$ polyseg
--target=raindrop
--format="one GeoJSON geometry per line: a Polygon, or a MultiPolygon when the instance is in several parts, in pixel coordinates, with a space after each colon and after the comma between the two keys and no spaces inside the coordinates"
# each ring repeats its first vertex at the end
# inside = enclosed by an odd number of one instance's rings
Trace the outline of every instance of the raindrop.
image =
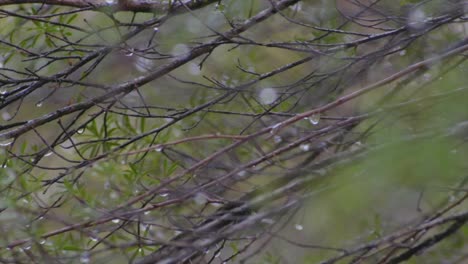
{"type": "Polygon", "coordinates": [[[153,29],[156,33],[157,31],[158,33],[159,29],[158,27],[154,27],[153,29]]]}
{"type": "Polygon", "coordinates": [[[301,11],[302,9],[302,2],[299,2],[291,6],[289,6],[289,8],[297,11],[301,11]]]}
{"type": "Polygon", "coordinates": [[[205,204],[207,201],[207,200],[206,196],[202,193],[198,193],[194,196],[194,200],[196,204],[201,205],[205,204]]]}
{"type": "Polygon", "coordinates": [[[282,140],[281,136],[277,135],[275,137],[274,135],[274,139],[273,137],[275,143],[279,143],[283,141],[282,140]]]}
{"type": "Polygon", "coordinates": [[[241,171],[236,174],[240,177],[243,177],[247,175],[247,172],[244,170],[241,171]]]}
{"type": "Polygon", "coordinates": [[[163,150],[163,146],[157,146],[155,149],[156,152],[162,152],[163,150]]]}
{"type": "Polygon", "coordinates": [[[153,67],[153,60],[143,57],[138,57],[135,62],[135,67],[138,71],[142,72],[146,72],[150,71],[153,67]]]}
{"type": "Polygon", "coordinates": [[[0,147],[7,147],[11,145],[14,141],[14,139],[6,139],[8,140],[0,141],[0,147]]]}
{"type": "Polygon", "coordinates": [[[310,149],[310,145],[308,144],[301,144],[300,147],[301,150],[304,151],[309,151],[310,149]]]}
{"type": "Polygon", "coordinates": [[[402,56],[406,55],[406,50],[401,50],[399,53],[400,56],[402,56]]]}
{"type": "Polygon", "coordinates": [[[77,130],[76,133],[79,134],[83,134],[85,130],[84,128],[81,128],[77,130]]]}
{"type": "Polygon", "coordinates": [[[426,16],[425,12],[422,9],[418,8],[416,9],[411,11],[408,16],[408,26],[414,29],[420,29],[423,27],[424,27],[426,16]]]}
{"type": "Polygon", "coordinates": [[[118,193],[114,191],[110,193],[110,198],[115,200],[116,199],[119,197],[118,193]]]}
{"type": "Polygon", "coordinates": [[[276,124],[271,127],[270,134],[276,134],[282,123],[278,123],[276,124]]]}
{"type": "Polygon", "coordinates": [[[221,254],[221,252],[217,252],[214,257],[217,258],[219,258],[221,254]]]}
{"type": "Polygon", "coordinates": [[[424,73],[426,74],[422,74],[424,75],[422,76],[424,81],[429,81],[431,78],[432,77],[431,74],[427,73],[424,73]]]}
{"type": "Polygon", "coordinates": [[[274,224],[274,220],[269,218],[265,218],[261,220],[262,223],[269,224],[269,225],[274,224]]]}
{"type": "Polygon", "coordinates": [[[29,242],[28,244],[27,244],[22,248],[25,250],[30,250],[32,246],[29,242]]]}
{"type": "Polygon", "coordinates": [[[80,263],[89,263],[90,261],[90,256],[89,252],[85,251],[87,252],[83,252],[80,257],[80,263]]]}
{"type": "Polygon", "coordinates": [[[46,239],[41,239],[39,242],[39,244],[44,245],[46,243],[46,239]]]}
{"type": "Polygon", "coordinates": [[[315,125],[319,124],[320,118],[320,114],[314,114],[308,118],[310,123],[313,125],[315,125]]]}
{"type": "Polygon", "coordinates": [[[98,238],[93,236],[89,238],[92,240],[90,241],[97,242],[98,240],[98,238]]]}
{"type": "Polygon", "coordinates": [[[295,227],[295,229],[299,231],[303,230],[303,226],[299,224],[296,224],[295,227]]]}
{"type": "Polygon", "coordinates": [[[3,110],[2,115],[3,120],[7,121],[11,120],[12,117],[11,116],[9,112],[4,111],[3,110]]]}
{"type": "Polygon", "coordinates": [[[0,95],[6,95],[7,94],[7,90],[5,88],[1,88],[3,89],[0,89],[0,95]]]}
{"type": "Polygon", "coordinates": [[[40,101],[36,103],[36,107],[42,107],[43,106],[43,102],[41,101],[40,101]]]}
{"type": "Polygon", "coordinates": [[[106,3],[109,4],[113,4],[114,2],[114,0],[106,0],[106,3]]]}
{"type": "Polygon", "coordinates": [[[190,63],[188,66],[188,70],[191,75],[195,76],[200,75],[201,71],[199,65],[198,65],[195,63],[190,63]]]}
{"type": "Polygon", "coordinates": [[[166,197],[170,194],[168,193],[163,193],[159,195],[162,197],[166,197]]]}
{"type": "Polygon", "coordinates": [[[52,155],[53,153],[51,150],[49,153],[48,151],[45,155],[44,153],[44,157],[48,157],[52,155]]]}
{"type": "Polygon", "coordinates": [[[171,52],[172,55],[175,56],[181,55],[188,52],[189,51],[189,47],[188,49],[187,45],[182,44],[179,44],[175,45],[171,52]]]}
{"type": "Polygon", "coordinates": [[[124,54],[125,56],[130,57],[134,55],[134,51],[131,47],[131,49],[126,50],[124,54]]]}
{"type": "Polygon", "coordinates": [[[112,220],[112,223],[118,224],[120,221],[121,220],[116,218],[112,220]]]}
{"type": "Polygon", "coordinates": [[[150,211],[146,211],[145,210],[144,215],[149,215],[150,213],[150,211]]]}
{"type": "Polygon", "coordinates": [[[265,88],[261,90],[259,94],[259,100],[264,104],[270,104],[276,101],[278,97],[278,94],[275,89],[271,88],[265,88]]]}

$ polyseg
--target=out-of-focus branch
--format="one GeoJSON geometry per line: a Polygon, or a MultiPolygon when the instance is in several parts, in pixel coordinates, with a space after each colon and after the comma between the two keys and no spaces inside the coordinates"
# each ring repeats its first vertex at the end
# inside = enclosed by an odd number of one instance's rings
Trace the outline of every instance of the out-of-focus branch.
{"type": "Polygon", "coordinates": [[[158,1],[131,1],[127,0],[123,1],[116,1],[109,3],[105,1],[85,0],[8,0],[0,0],[0,6],[23,4],[39,4],[63,6],[78,8],[89,8],[93,10],[100,10],[104,9],[116,11],[148,12],[159,12],[164,13],[168,12],[175,13],[183,12],[186,7],[193,9],[200,8],[212,4],[218,0],[194,1],[190,0],[180,1],[173,1],[173,4],[165,3],[158,1]]]}

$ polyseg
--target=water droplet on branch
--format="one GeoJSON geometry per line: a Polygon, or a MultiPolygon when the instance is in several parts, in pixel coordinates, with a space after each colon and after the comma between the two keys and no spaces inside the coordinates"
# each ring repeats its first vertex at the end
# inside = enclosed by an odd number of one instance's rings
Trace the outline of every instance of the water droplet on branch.
{"type": "Polygon", "coordinates": [[[321,116],[320,115],[319,113],[315,114],[314,114],[308,118],[310,123],[313,125],[318,125],[320,121],[321,116]]]}
{"type": "Polygon", "coordinates": [[[301,144],[300,147],[301,150],[304,151],[309,151],[310,149],[310,145],[308,144],[301,144]]]}
{"type": "Polygon", "coordinates": [[[270,104],[276,101],[278,97],[278,94],[275,89],[271,88],[265,88],[261,90],[259,94],[259,98],[262,104],[270,104]]]}

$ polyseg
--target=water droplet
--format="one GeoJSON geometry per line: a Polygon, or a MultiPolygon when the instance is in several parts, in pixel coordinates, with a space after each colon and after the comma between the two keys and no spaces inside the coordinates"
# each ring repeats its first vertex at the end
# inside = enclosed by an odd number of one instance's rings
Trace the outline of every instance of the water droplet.
{"type": "Polygon", "coordinates": [[[158,145],[160,146],[156,146],[155,151],[158,152],[162,152],[163,150],[163,146],[162,146],[158,145]]]}
{"type": "Polygon", "coordinates": [[[274,224],[274,220],[269,218],[263,218],[261,221],[262,223],[269,224],[269,225],[274,224]]]}
{"type": "Polygon", "coordinates": [[[25,250],[30,250],[32,246],[30,243],[28,243],[22,248],[25,250]]]}
{"type": "Polygon", "coordinates": [[[275,89],[271,88],[265,88],[261,90],[258,96],[261,103],[266,104],[270,104],[274,102],[278,99],[278,94],[275,89]]]}
{"type": "Polygon", "coordinates": [[[303,230],[303,226],[299,224],[296,224],[295,227],[295,229],[299,231],[303,230]]]}
{"type": "Polygon", "coordinates": [[[190,63],[188,66],[188,71],[191,75],[196,76],[200,75],[201,71],[199,65],[195,63],[190,63]]]}
{"type": "Polygon", "coordinates": [[[113,191],[110,193],[110,198],[113,199],[114,199],[114,200],[119,198],[119,194],[117,192],[113,191]]]}
{"type": "Polygon", "coordinates": [[[156,33],[157,31],[158,33],[159,29],[158,27],[154,27],[153,29],[156,33]]]}
{"type": "Polygon", "coordinates": [[[7,94],[7,90],[4,88],[0,88],[0,95],[4,96],[5,95],[7,94]]]}
{"type": "Polygon", "coordinates": [[[431,78],[432,77],[431,74],[427,73],[424,73],[423,76],[422,75],[424,81],[429,81],[431,78]]]}
{"type": "Polygon", "coordinates": [[[90,261],[90,253],[86,251],[87,252],[83,252],[80,257],[80,263],[89,263],[90,261]]]}
{"type": "Polygon", "coordinates": [[[11,145],[14,141],[14,139],[6,139],[8,140],[0,141],[0,147],[7,147],[11,145]]]}
{"type": "Polygon", "coordinates": [[[149,215],[150,213],[150,211],[146,211],[145,210],[144,215],[149,215]]]}
{"type": "Polygon", "coordinates": [[[5,111],[3,111],[2,114],[2,118],[4,121],[8,121],[11,120],[12,117],[11,116],[9,112],[5,111]]]}
{"type": "Polygon", "coordinates": [[[217,258],[219,258],[221,254],[221,252],[217,252],[214,257],[217,258]]]}
{"type": "Polygon", "coordinates": [[[406,55],[406,50],[401,50],[399,53],[400,56],[402,56],[406,55]]]}
{"type": "Polygon", "coordinates": [[[134,49],[132,48],[127,50],[126,50],[124,54],[125,56],[130,57],[134,55],[134,49]]]}
{"type": "Polygon", "coordinates": [[[162,197],[166,197],[170,194],[168,193],[161,193],[160,196],[162,197]]]}
{"type": "Polygon", "coordinates": [[[109,4],[113,4],[114,2],[114,0],[106,0],[106,3],[109,4]]]}
{"type": "Polygon", "coordinates": [[[138,57],[135,61],[135,66],[138,71],[143,72],[147,72],[151,70],[154,67],[153,60],[143,57],[138,57]]]}
{"type": "Polygon", "coordinates": [[[449,203],[450,201],[451,203],[456,201],[456,197],[454,195],[450,195],[449,199],[449,203]]]}
{"type": "Polygon", "coordinates": [[[203,205],[206,204],[207,200],[206,196],[202,193],[198,193],[194,196],[193,200],[194,198],[195,203],[199,205],[203,205]]]}
{"type": "Polygon", "coordinates": [[[115,218],[115,219],[112,220],[112,223],[116,224],[120,223],[120,219],[115,218]]]}
{"type": "Polygon", "coordinates": [[[301,150],[304,151],[309,151],[310,149],[310,145],[308,144],[301,144],[300,147],[301,150]]]}
{"type": "Polygon", "coordinates": [[[308,118],[310,123],[313,125],[315,125],[319,124],[320,120],[320,116],[321,117],[319,113],[315,114],[314,114],[308,118]]]}
{"type": "Polygon", "coordinates": [[[36,107],[42,107],[43,106],[43,102],[41,101],[40,101],[36,103],[36,107]]]}
{"type": "Polygon", "coordinates": [[[171,52],[172,55],[175,56],[181,55],[187,53],[189,50],[188,46],[184,44],[179,44],[175,45],[171,52]]]}
{"type": "Polygon", "coordinates": [[[248,173],[244,170],[241,171],[236,174],[240,177],[245,177],[247,174],[248,173]]]}
{"type": "Polygon", "coordinates": [[[426,15],[424,11],[420,8],[416,8],[416,9],[410,11],[410,12],[407,19],[408,25],[411,28],[416,29],[420,29],[424,27],[425,23],[426,15]]]}
{"type": "Polygon", "coordinates": [[[276,124],[271,127],[270,134],[274,134],[273,135],[277,133],[279,129],[282,124],[283,123],[278,123],[276,124]]]}
{"type": "Polygon", "coordinates": [[[91,238],[90,236],[91,241],[96,242],[100,239],[97,237],[92,236],[91,238]]]}
{"type": "Polygon", "coordinates": [[[48,157],[52,155],[53,153],[51,150],[49,153],[48,151],[45,155],[44,153],[44,157],[48,157]]]}
{"type": "Polygon", "coordinates": [[[275,143],[279,143],[283,141],[282,140],[281,136],[277,135],[275,135],[274,138],[273,137],[275,143]]]}
{"type": "Polygon", "coordinates": [[[79,134],[83,134],[85,130],[84,128],[81,128],[77,130],[76,133],[79,134]]]}
{"type": "Polygon", "coordinates": [[[46,243],[46,239],[41,239],[40,241],[39,239],[39,244],[44,245],[46,243]]]}

